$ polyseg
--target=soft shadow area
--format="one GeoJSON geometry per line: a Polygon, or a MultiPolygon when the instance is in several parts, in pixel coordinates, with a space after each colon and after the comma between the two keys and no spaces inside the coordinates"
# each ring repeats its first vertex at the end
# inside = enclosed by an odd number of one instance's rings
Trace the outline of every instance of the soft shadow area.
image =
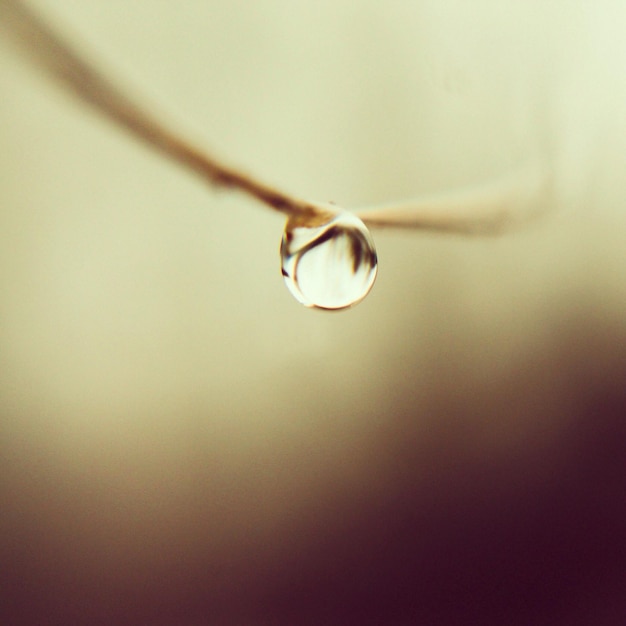
{"type": "MultiPolygon", "coordinates": [[[[395,480],[383,498],[377,493],[358,515],[289,571],[282,584],[256,608],[266,616],[257,623],[342,624],[615,624],[626,623],[626,399],[626,337],[610,334],[581,320],[558,333],[553,354],[534,354],[513,378],[518,382],[498,389],[475,388],[460,401],[446,402],[446,389],[434,390],[439,399],[432,418],[442,426],[415,440],[409,433],[417,417],[410,407],[389,418],[397,432],[379,445],[390,445],[395,456],[395,480]],[[556,404],[561,423],[554,433],[535,434],[504,454],[482,456],[455,431],[482,413],[506,420],[520,392],[537,396],[534,412],[526,416],[530,422],[544,417],[553,423],[556,404]],[[555,399],[536,380],[553,378],[555,399]],[[406,436],[399,444],[398,429],[406,436]]],[[[242,619],[256,623],[257,612],[242,619]]]]}
{"type": "MultiPolygon", "coordinates": [[[[626,622],[626,498],[626,353],[624,337],[615,337],[615,346],[591,329],[579,327],[564,333],[557,342],[561,353],[546,360],[546,355],[535,355],[526,366],[536,373],[518,372],[520,381],[556,374],[568,398],[560,432],[547,446],[540,436],[503,456],[479,455],[466,449],[449,426],[471,420],[480,411],[501,413],[506,420],[507,400],[514,402],[519,389],[478,390],[461,406],[441,400],[437,417],[443,426],[420,442],[401,446],[396,466],[397,481],[384,501],[371,506],[349,529],[337,534],[331,543],[308,560],[268,603],[267,610],[281,616],[282,623],[358,624],[618,624],[626,622]],[[597,354],[596,349],[609,349],[613,355],[597,354]],[[415,477],[428,475],[429,482],[418,482],[415,477]]],[[[408,409],[394,419],[410,423],[416,416],[408,409]]],[[[544,408],[540,400],[529,420],[540,418],[544,408]]],[[[536,393],[532,381],[523,393],[536,393]]]]}
{"type": "MultiPolygon", "coordinates": [[[[55,496],[40,493],[11,539],[2,558],[3,624],[409,624],[610,625],[626,623],[626,419],[626,337],[583,319],[555,332],[552,350],[534,354],[497,389],[486,383],[469,384],[465,393],[449,394],[444,383],[430,392],[431,427],[415,434],[418,415],[408,394],[393,401],[389,414],[381,415],[381,436],[370,461],[384,474],[384,488],[363,485],[348,502],[324,501],[281,536],[279,524],[263,541],[251,531],[247,543],[243,532],[236,547],[227,545],[213,554],[204,547],[203,532],[210,532],[210,507],[199,509],[207,494],[201,483],[181,499],[182,516],[198,516],[198,534],[177,545],[164,545],[162,566],[151,569],[142,560],[116,573],[110,566],[91,558],[89,539],[81,549],[78,563],[55,563],[64,546],[49,546],[47,513],[55,496]],[[499,451],[471,442],[471,427],[479,415],[506,420],[521,394],[538,395],[527,421],[559,422],[499,451]],[[554,384],[542,385],[547,376],[554,384]]],[[[288,500],[271,503],[283,518],[289,518],[288,500]]]]}

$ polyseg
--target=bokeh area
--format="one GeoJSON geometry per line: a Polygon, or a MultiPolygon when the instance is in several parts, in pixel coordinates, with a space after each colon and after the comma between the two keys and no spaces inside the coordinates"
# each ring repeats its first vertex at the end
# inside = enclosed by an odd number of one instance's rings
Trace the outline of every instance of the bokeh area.
{"type": "Polygon", "coordinates": [[[358,208],[476,184],[536,160],[549,165],[551,192],[545,215],[517,232],[494,238],[408,231],[374,230],[380,266],[374,291],[353,310],[333,314],[307,310],[292,299],[281,279],[278,254],[283,218],[241,195],[211,189],[75,101],[16,51],[0,24],[0,621],[5,624],[291,625],[617,625],[626,623],[626,43],[626,3],[615,1],[316,0],[210,1],[28,0],[33,7],[114,75],[223,157],[302,196],[358,208]]]}

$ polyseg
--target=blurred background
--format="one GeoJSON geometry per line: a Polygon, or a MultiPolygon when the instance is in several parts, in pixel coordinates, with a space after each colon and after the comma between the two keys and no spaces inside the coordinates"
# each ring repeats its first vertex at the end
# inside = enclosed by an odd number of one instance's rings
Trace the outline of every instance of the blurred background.
{"type": "Polygon", "coordinates": [[[30,0],[30,4],[125,83],[166,110],[215,152],[304,197],[355,207],[408,198],[481,182],[536,159],[548,161],[553,175],[549,214],[522,231],[493,239],[428,233],[375,231],[380,267],[371,296],[353,310],[332,314],[307,310],[291,299],[280,276],[278,255],[283,219],[243,196],[213,190],[144,147],[51,84],[8,43],[5,23],[0,31],[0,611],[5,624],[273,624],[617,625],[626,623],[626,39],[626,6],[621,0],[532,2],[440,0],[202,1],[30,0]]]}

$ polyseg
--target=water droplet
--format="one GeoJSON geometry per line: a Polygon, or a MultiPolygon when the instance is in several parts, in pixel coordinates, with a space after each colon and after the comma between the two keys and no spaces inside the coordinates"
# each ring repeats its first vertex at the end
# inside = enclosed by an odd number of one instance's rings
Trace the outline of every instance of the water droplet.
{"type": "Polygon", "coordinates": [[[372,237],[364,223],[356,216],[344,212],[330,216],[322,222],[304,223],[288,220],[281,244],[282,273],[287,287],[296,299],[307,307],[334,310],[350,307],[361,301],[370,291],[377,274],[377,255],[372,237]]]}

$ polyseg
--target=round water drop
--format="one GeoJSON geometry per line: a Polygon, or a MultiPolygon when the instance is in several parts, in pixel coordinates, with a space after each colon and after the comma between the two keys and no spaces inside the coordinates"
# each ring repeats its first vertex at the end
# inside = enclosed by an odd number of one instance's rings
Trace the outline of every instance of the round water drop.
{"type": "Polygon", "coordinates": [[[327,220],[305,223],[288,220],[282,240],[281,249],[282,272],[286,285],[294,297],[307,307],[334,310],[347,308],[361,301],[370,291],[377,274],[377,256],[373,240],[364,223],[357,217],[348,213],[330,215],[327,220]]]}

